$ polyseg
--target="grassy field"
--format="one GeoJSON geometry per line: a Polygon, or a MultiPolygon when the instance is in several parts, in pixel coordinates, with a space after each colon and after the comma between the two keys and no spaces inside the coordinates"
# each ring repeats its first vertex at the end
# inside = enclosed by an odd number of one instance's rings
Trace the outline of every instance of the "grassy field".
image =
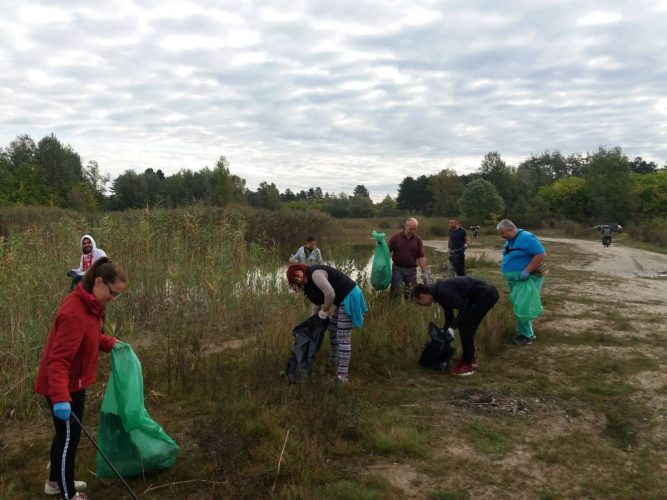
{"type": "MultiPolygon", "coordinates": [[[[468,259],[469,273],[498,285],[502,298],[478,332],[479,368],[474,377],[459,378],[419,368],[416,361],[426,338],[428,321],[442,321],[441,311],[420,308],[365,288],[370,311],[363,329],[354,332],[350,386],[336,387],[323,363],[328,349],[325,341],[314,370],[302,384],[288,385],[282,373],[289,353],[292,327],[307,316],[310,307],[273,279],[259,281],[253,273],[271,277],[303,236],[288,248],[271,236],[271,227],[282,227],[275,218],[264,222],[235,211],[210,215],[203,210],[140,212],[100,216],[88,222],[68,214],[23,223],[0,248],[0,285],[7,293],[0,310],[0,498],[39,498],[45,475],[52,429],[45,403],[31,391],[43,340],[68,284],[64,272],[78,261],[77,241],[85,231],[94,235],[102,248],[129,270],[129,291],[108,309],[108,331],[132,344],[143,364],[147,410],[182,447],[175,467],[128,481],[141,498],[434,499],[513,498],[663,498],[667,487],[667,381],[664,358],[667,345],[662,308],[666,297],[629,299],[618,279],[584,271],[591,257],[563,244],[549,244],[551,271],[544,290],[545,315],[536,323],[539,341],[529,347],[512,347],[513,325],[497,263],[487,258],[468,259]],[[267,225],[261,236],[247,237],[256,226],[267,225]]],[[[317,232],[326,256],[343,269],[366,256],[352,249],[367,243],[371,228],[393,233],[401,223],[397,219],[327,221],[326,231],[317,232]]],[[[94,448],[82,439],[76,477],[88,481],[91,498],[129,498],[118,481],[94,479],[94,448]]],[[[88,393],[85,423],[94,430],[109,368],[109,356],[102,356],[96,384],[88,393]]],[[[446,220],[424,220],[419,230],[428,238],[446,238],[446,220]]],[[[502,242],[489,230],[474,245],[498,253],[502,242]]],[[[444,254],[429,252],[435,276],[444,273],[444,254]]],[[[317,219],[305,231],[316,232],[317,219]]]]}

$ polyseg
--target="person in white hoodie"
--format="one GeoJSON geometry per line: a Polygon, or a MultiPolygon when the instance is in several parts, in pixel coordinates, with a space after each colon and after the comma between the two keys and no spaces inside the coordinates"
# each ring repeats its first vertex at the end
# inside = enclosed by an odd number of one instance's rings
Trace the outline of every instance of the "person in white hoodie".
{"type": "Polygon", "coordinates": [[[92,236],[86,234],[81,238],[80,243],[82,252],[79,267],[71,270],[66,275],[72,278],[72,283],[70,289],[71,292],[78,283],[82,280],[84,274],[92,265],[96,261],[101,257],[106,257],[107,255],[103,250],[97,247],[95,241],[92,236]]]}

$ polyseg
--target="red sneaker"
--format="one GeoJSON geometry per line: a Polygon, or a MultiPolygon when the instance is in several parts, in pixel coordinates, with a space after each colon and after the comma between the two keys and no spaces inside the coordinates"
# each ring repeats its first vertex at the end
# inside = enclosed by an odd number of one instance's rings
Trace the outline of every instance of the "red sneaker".
{"type": "Polygon", "coordinates": [[[454,367],[451,371],[452,375],[459,376],[468,376],[474,374],[474,368],[470,365],[462,361],[458,366],[454,367]]]}
{"type": "MultiPolygon", "coordinates": [[[[470,364],[471,367],[475,369],[477,368],[477,362],[476,357],[473,357],[472,361],[470,364]]],[[[458,362],[458,364],[463,364],[465,363],[463,359],[461,358],[455,358],[452,360],[458,362]]]]}

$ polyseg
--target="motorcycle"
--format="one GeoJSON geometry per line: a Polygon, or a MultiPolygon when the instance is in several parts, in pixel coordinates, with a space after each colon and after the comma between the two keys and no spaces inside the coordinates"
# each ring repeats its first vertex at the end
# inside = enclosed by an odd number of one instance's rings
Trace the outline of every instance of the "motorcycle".
{"type": "Polygon", "coordinates": [[[605,235],[603,236],[602,237],[602,243],[605,247],[609,247],[610,246],[612,242],[612,238],[611,235],[605,235]]]}

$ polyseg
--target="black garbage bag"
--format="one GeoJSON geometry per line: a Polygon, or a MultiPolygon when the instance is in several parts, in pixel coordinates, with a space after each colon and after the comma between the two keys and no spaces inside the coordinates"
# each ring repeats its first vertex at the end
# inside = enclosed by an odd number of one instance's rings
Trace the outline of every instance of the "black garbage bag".
{"type": "Polygon", "coordinates": [[[293,384],[299,381],[304,370],[308,370],[314,361],[316,354],[322,343],[326,331],[329,325],[329,318],[322,319],[316,314],[294,327],[292,333],[295,338],[292,347],[291,354],[288,360],[287,365],[286,372],[289,382],[293,384]]]}
{"type": "Polygon", "coordinates": [[[451,344],[454,340],[454,336],[447,330],[440,328],[431,321],[429,324],[429,333],[430,339],[425,345],[419,360],[421,366],[437,369],[443,371],[447,370],[451,358],[455,351],[451,344]]]}

